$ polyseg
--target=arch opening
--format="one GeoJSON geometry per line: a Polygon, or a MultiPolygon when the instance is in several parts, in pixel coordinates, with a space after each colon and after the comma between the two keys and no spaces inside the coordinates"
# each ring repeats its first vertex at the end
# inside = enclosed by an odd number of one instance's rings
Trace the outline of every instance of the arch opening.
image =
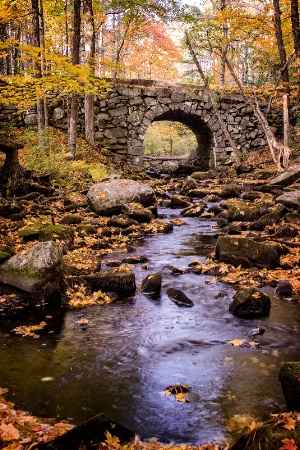
{"type": "MultiPolygon", "coordinates": [[[[154,127],[156,123],[165,122],[168,124],[174,123],[176,129],[176,123],[184,125],[190,131],[186,133],[188,137],[186,148],[186,160],[193,163],[197,170],[206,171],[215,166],[214,155],[214,138],[213,133],[206,123],[204,122],[202,118],[195,114],[187,113],[178,109],[176,110],[169,110],[155,117],[152,122],[154,127]]],[[[143,144],[144,150],[144,155],[147,155],[150,146],[149,139],[150,134],[146,133],[143,144]]],[[[173,145],[171,149],[174,157],[175,150],[173,145]]],[[[170,142],[169,144],[169,150],[170,148],[170,142]]]]}

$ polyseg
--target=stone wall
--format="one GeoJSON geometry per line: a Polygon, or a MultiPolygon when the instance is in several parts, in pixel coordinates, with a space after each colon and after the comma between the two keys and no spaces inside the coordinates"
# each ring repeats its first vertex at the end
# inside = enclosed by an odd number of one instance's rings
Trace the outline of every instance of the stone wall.
{"type": "MultiPolygon", "coordinates": [[[[130,85],[115,81],[110,91],[105,93],[100,97],[95,97],[95,115],[96,139],[104,143],[111,154],[123,159],[136,166],[143,166],[143,141],[148,128],[153,121],[168,120],[181,122],[189,127],[195,133],[198,144],[196,151],[196,162],[203,171],[211,167],[219,168],[232,162],[232,149],[226,140],[212,108],[208,93],[205,89],[180,85],[154,84],[150,86],[146,85],[140,80],[130,85]]],[[[251,149],[256,149],[267,144],[262,130],[250,107],[246,105],[241,95],[224,93],[219,94],[214,93],[216,100],[219,104],[222,117],[241,154],[251,149]]],[[[50,117],[51,125],[67,131],[67,107],[65,98],[58,96],[50,104],[50,117]]],[[[78,132],[84,134],[84,105],[81,99],[79,109],[78,132]]],[[[274,128],[275,133],[282,130],[281,115],[275,114],[270,119],[270,123],[274,128]]],[[[24,122],[27,126],[36,122],[36,112],[32,110],[24,114],[24,122]]],[[[1,116],[10,118],[13,112],[12,108],[0,110],[1,116]]]]}

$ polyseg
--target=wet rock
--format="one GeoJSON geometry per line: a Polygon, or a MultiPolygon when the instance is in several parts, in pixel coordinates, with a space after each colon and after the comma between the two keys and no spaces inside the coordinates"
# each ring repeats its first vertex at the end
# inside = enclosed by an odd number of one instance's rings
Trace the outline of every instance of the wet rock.
{"type": "Polygon", "coordinates": [[[209,207],[208,212],[209,213],[213,213],[215,215],[221,214],[219,213],[223,210],[222,209],[219,205],[213,205],[209,207]]]}
{"type": "Polygon", "coordinates": [[[74,214],[66,214],[62,219],[60,223],[62,224],[69,225],[76,224],[80,224],[82,221],[82,217],[78,215],[74,214]]]}
{"type": "Polygon", "coordinates": [[[251,318],[268,315],[270,311],[271,306],[271,302],[269,296],[257,290],[253,287],[245,289],[241,289],[234,295],[232,303],[229,306],[229,312],[232,314],[240,317],[251,318]]]}
{"type": "Polygon", "coordinates": [[[278,229],[274,235],[275,238],[293,238],[299,235],[299,231],[297,227],[292,224],[284,224],[279,230],[278,229]]]}
{"type": "Polygon", "coordinates": [[[269,182],[269,185],[273,186],[274,185],[284,187],[288,186],[292,184],[296,181],[300,179],[300,165],[297,166],[292,168],[276,177],[269,182]]]}
{"type": "Polygon", "coordinates": [[[129,203],[131,204],[121,206],[122,212],[128,216],[131,219],[139,223],[148,223],[154,218],[154,214],[151,210],[146,208],[142,205],[138,203],[129,203]]]}
{"type": "Polygon", "coordinates": [[[181,192],[182,195],[186,194],[186,193],[192,189],[197,189],[198,185],[197,181],[192,177],[189,176],[185,181],[182,187],[181,192]]]}
{"type": "Polygon", "coordinates": [[[36,450],[72,450],[79,449],[92,450],[103,447],[101,443],[107,439],[106,434],[108,432],[113,436],[119,439],[121,444],[129,443],[135,436],[132,431],[114,422],[107,416],[103,414],[100,414],[92,418],[68,431],[62,435],[47,443],[42,443],[36,444],[33,448],[36,450]]]}
{"type": "Polygon", "coordinates": [[[235,201],[227,204],[228,208],[227,213],[227,217],[229,221],[253,221],[258,219],[261,215],[261,208],[262,204],[254,205],[250,203],[242,201],[235,201]]]}
{"type": "Polygon", "coordinates": [[[269,422],[264,425],[262,425],[247,433],[239,438],[230,449],[231,450],[275,450],[283,448],[284,439],[292,440],[296,443],[300,442],[300,428],[298,427],[294,430],[288,430],[282,426],[282,422],[279,422],[279,424],[269,422]]]}
{"type": "Polygon", "coordinates": [[[122,214],[121,215],[115,216],[112,217],[108,220],[107,225],[108,226],[123,228],[127,228],[132,225],[133,225],[137,226],[140,223],[133,219],[128,217],[128,215],[122,214]]]}
{"type": "Polygon", "coordinates": [[[88,203],[90,208],[99,215],[111,215],[121,213],[122,206],[134,202],[140,203],[144,206],[149,206],[155,203],[155,197],[154,190],[150,187],[143,184],[142,183],[127,179],[115,179],[110,181],[95,184],[91,186],[87,194],[88,203]]]}
{"type": "Polygon", "coordinates": [[[225,198],[238,197],[242,191],[242,188],[237,184],[228,184],[222,188],[220,193],[220,197],[225,198]]]}
{"type": "Polygon", "coordinates": [[[242,230],[240,226],[238,225],[229,224],[223,228],[222,233],[229,235],[237,235],[241,234],[242,230]]]}
{"type": "Polygon", "coordinates": [[[186,296],[183,291],[173,288],[169,288],[166,292],[169,298],[175,303],[179,306],[191,307],[195,305],[194,304],[193,301],[186,296]]]}
{"type": "Polygon", "coordinates": [[[122,263],[129,264],[138,264],[148,262],[148,258],[147,258],[144,256],[130,256],[132,257],[127,257],[123,259],[122,258],[122,263]]]}
{"type": "Polygon", "coordinates": [[[173,224],[169,222],[165,222],[161,220],[153,220],[145,229],[145,234],[152,234],[161,233],[165,234],[173,231],[173,224]]]}
{"type": "Polygon", "coordinates": [[[206,202],[210,202],[212,203],[221,201],[220,197],[214,194],[211,194],[206,196],[205,195],[204,199],[206,202]]]}
{"type": "Polygon", "coordinates": [[[300,411],[300,361],[296,362],[284,362],[279,372],[279,379],[287,406],[290,411],[300,411]]]}
{"type": "Polygon", "coordinates": [[[285,214],[284,219],[286,223],[290,223],[299,225],[300,223],[300,214],[293,213],[291,212],[287,212],[289,213],[285,214]]]}
{"type": "Polygon", "coordinates": [[[298,211],[298,210],[300,206],[300,190],[294,190],[296,191],[292,191],[284,193],[276,198],[276,202],[282,204],[288,208],[290,208],[294,209],[298,211]]]}
{"type": "Polygon", "coordinates": [[[250,225],[250,229],[260,231],[264,230],[267,226],[271,226],[278,223],[287,211],[287,210],[283,205],[279,204],[277,205],[276,205],[273,211],[269,213],[264,215],[250,225]]]}
{"type": "Polygon", "coordinates": [[[144,294],[149,295],[159,295],[161,288],[162,280],[162,276],[160,272],[159,272],[152,274],[143,279],[141,287],[141,290],[144,294]]]}
{"type": "Polygon", "coordinates": [[[61,289],[62,273],[62,251],[60,246],[52,241],[37,244],[24,254],[18,254],[12,257],[3,264],[0,268],[0,283],[16,288],[31,295],[34,300],[43,296],[47,298],[60,293],[61,289]]]}
{"type": "Polygon", "coordinates": [[[252,336],[261,335],[265,333],[265,329],[260,327],[255,327],[257,328],[253,328],[250,332],[251,337],[252,336]]]}
{"type": "Polygon", "coordinates": [[[120,267],[122,265],[122,261],[118,260],[108,260],[110,261],[105,261],[106,266],[109,267],[120,267]]]}
{"type": "Polygon", "coordinates": [[[284,280],[280,280],[277,286],[276,291],[279,294],[283,296],[291,296],[293,291],[293,287],[289,281],[284,280]]]}
{"type": "Polygon", "coordinates": [[[188,207],[181,210],[180,214],[184,216],[185,217],[200,217],[204,211],[206,206],[204,203],[200,202],[196,203],[194,203],[194,204],[188,207]]]}
{"type": "Polygon", "coordinates": [[[217,239],[216,248],[216,259],[228,263],[230,263],[236,266],[241,265],[244,267],[249,267],[252,265],[274,269],[280,265],[280,256],[277,250],[279,249],[277,245],[272,243],[257,242],[250,238],[246,238],[227,236],[221,236],[217,239]]]}
{"type": "Polygon", "coordinates": [[[100,290],[104,292],[115,292],[120,295],[127,296],[132,294],[136,291],[135,274],[131,270],[122,268],[118,268],[114,269],[111,269],[93,274],[82,278],[90,285],[92,290],[96,291],[100,290]]]}
{"type": "Polygon", "coordinates": [[[171,197],[171,207],[174,208],[186,208],[190,206],[190,201],[189,197],[187,197],[180,195],[175,195],[171,197]]]}

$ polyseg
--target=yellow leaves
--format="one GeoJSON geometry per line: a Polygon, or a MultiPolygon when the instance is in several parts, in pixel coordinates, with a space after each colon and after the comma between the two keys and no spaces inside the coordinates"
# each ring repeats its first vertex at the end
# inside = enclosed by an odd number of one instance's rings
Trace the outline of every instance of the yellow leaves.
{"type": "Polygon", "coordinates": [[[19,431],[10,423],[11,424],[4,424],[0,425],[0,439],[3,441],[10,441],[14,440],[19,439],[20,435],[19,431]]]}
{"type": "Polygon", "coordinates": [[[108,304],[112,302],[112,298],[101,291],[98,291],[91,294],[86,294],[83,286],[80,286],[81,291],[73,292],[69,289],[67,292],[69,299],[69,306],[72,308],[83,308],[87,306],[98,305],[108,304]]]}
{"type": "Polygon", "coordinates": [[[260,427],[261,425],[262,424],[255,422],[257,421],[252,421],[252,422],[249,426],[249,428],[248,426],[249,432],[250,432],[260,427]]]}
{"type": "Polygon", "coordinates": [[[290,413],[286,413],[272,414],[273,421],[275,421],[275,425],[281,426],[282,427],[288,430],[293,430],[295,429],[297,420],[299,420],[297,413],[288,412],[290,413]]]}
{"type": "Polygon", "coordinates": [[[189,386],[178,383],[174,384],[176,385],[168,386],[164,391],[164,395],[167,397],[174,395],[176,400],[183,403],[188,402],[187,398],[188,392],[192,389],[189,386]]]}
{"type": "Polygon", "coordinates": [[[110,447],[114,449],[119,450],[121,447],[120,441],[118,437],[114,436],[108,431],[106,431],[105,434],[106,438],[105,443],[108,444],[109,449],[110,447]]]}
{"type": "Polygon", "coordinates": [[[39,338],[40,336],[34,332],[42,329],[47,325],[45,321],[42,321],[39,325],[25,326],[20,326],[13,329],[12,331],[19,335],[32,337],[35,338],[39,338]]]}
{"type": "Polygon", "coordinates": [[[236,346],[240,346],[245,343],[245,341],[241,339],[233,339],[235,340],[231,340],[230,343],[231,345],[236,346]]]}

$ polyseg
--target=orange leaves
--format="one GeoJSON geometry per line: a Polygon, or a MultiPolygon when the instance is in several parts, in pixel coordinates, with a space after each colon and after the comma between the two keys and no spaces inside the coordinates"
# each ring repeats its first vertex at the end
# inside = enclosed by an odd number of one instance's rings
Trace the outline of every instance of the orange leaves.
{"type": "Polygon", "coordinates": [[[276,423],[274,424],[281,426],[286,429],[289,430],[294,430],[296,426],[296,424],[299,419],[297,413],[293,413],[292,412],[288,413],[272,414],[273,419],[276,423]]]}
{"type": "Polygon", "coordinates": [[[11,441],[19,439],[20,435],[19,431],[10,423],[11,424],[4,424],[0,425],[0,437],[2,441],[11,441]]]}
{"type": "Polygon", "coordinates": [[[290,439],[286,438],[282,440],[282,441],[284,445],[278,450],[297,450],[298,448],[298,447],[295,442],[294,439],[290,439]]]}
{"type": "Polygon", "coordinates": [[[164,395],[167,397],[174,395],[176,400],[183,403],[188,402],[187,398],[188,392],[192,389],[189,386],[178,383],[174,384],[176,385],[168,386],[164,391],[164,395]]]}

